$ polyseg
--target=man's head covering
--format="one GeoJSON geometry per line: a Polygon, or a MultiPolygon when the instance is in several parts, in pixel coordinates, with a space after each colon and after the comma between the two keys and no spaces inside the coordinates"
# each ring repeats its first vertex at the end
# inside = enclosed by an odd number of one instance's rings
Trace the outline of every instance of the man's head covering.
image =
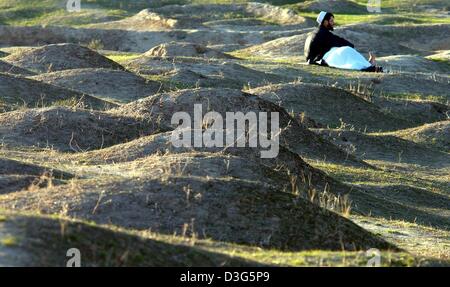
{"type": "Polygon", "coordinates": [[[327,14],[327,12],[323,11],[321,11],[318,16],[316,21],[320,24],[318,25],[321,25],[324,19],[327,14]]]}

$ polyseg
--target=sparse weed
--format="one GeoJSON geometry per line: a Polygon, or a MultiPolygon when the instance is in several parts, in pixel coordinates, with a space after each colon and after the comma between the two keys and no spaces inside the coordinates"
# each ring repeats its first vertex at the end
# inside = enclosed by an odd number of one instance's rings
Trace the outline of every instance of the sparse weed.
{"type": "Polygon", "coordinates": [[[291,189],[292,193],[296,196],[304,199],[310,202],[328,210],[335,212],[345,217],[349,217],[351,210],[351,202],[347,194],[343,195],[339,194],[334,194],[329,191],[329,186],[327,183],[323,191],[317,191],[316,187],[311,183],[312,175],[310,174],[305,177],[303,173],[299,183],[298,181],[298,177],[294,175],[290,176],[291,189]]]}
{"type": "Polygon", "coordinates": [[[52,172],[45,172],[39,177],[34,180],[28,188],[27,190],[30,191],[35,192],[44,187],[45,188],[52,188],[53,186],[53,176],[52,172]]]}
{"type": "Polygon", "coordinates": [[[95,39],[91,40],[88,44],[87,47],[93,50],[100,50],[104,49],[104,45],[100,39],[95,39]]]}

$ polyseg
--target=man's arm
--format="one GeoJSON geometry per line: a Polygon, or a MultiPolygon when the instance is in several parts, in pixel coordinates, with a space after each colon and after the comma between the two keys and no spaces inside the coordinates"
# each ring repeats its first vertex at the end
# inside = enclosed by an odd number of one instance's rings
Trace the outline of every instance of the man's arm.
{"type": "Polygon", "coordinates": [[[354,48],[354,45],[352,43],[345,39],[333,34],[332,45],[334,47],[338,47],[349,46],[353,48],[354,48]]]}

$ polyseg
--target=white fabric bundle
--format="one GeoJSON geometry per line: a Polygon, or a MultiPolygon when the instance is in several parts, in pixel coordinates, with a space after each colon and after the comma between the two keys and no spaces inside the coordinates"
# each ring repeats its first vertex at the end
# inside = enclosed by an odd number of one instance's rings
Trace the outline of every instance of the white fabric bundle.
{"type": "Polygon", "coordinates": [[[343,69],[361,70],[372,66],[370,62],[367,60],[357,51],[355,49],[348,46],[342,47],[333,47],[330,51],[325,54],[323,58],[328,65],[332,67],[343,69]]]}

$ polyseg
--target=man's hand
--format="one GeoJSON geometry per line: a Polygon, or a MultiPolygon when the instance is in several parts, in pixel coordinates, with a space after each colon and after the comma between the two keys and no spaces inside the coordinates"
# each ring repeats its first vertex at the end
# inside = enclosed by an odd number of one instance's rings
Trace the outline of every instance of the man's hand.
{"type": "Polygon", "coordinates": [[[372,54],[372,52],[369,52],[369,59],[368,61],[374,66],[376,66],[376,59],[375,55],[372,54]]]}

